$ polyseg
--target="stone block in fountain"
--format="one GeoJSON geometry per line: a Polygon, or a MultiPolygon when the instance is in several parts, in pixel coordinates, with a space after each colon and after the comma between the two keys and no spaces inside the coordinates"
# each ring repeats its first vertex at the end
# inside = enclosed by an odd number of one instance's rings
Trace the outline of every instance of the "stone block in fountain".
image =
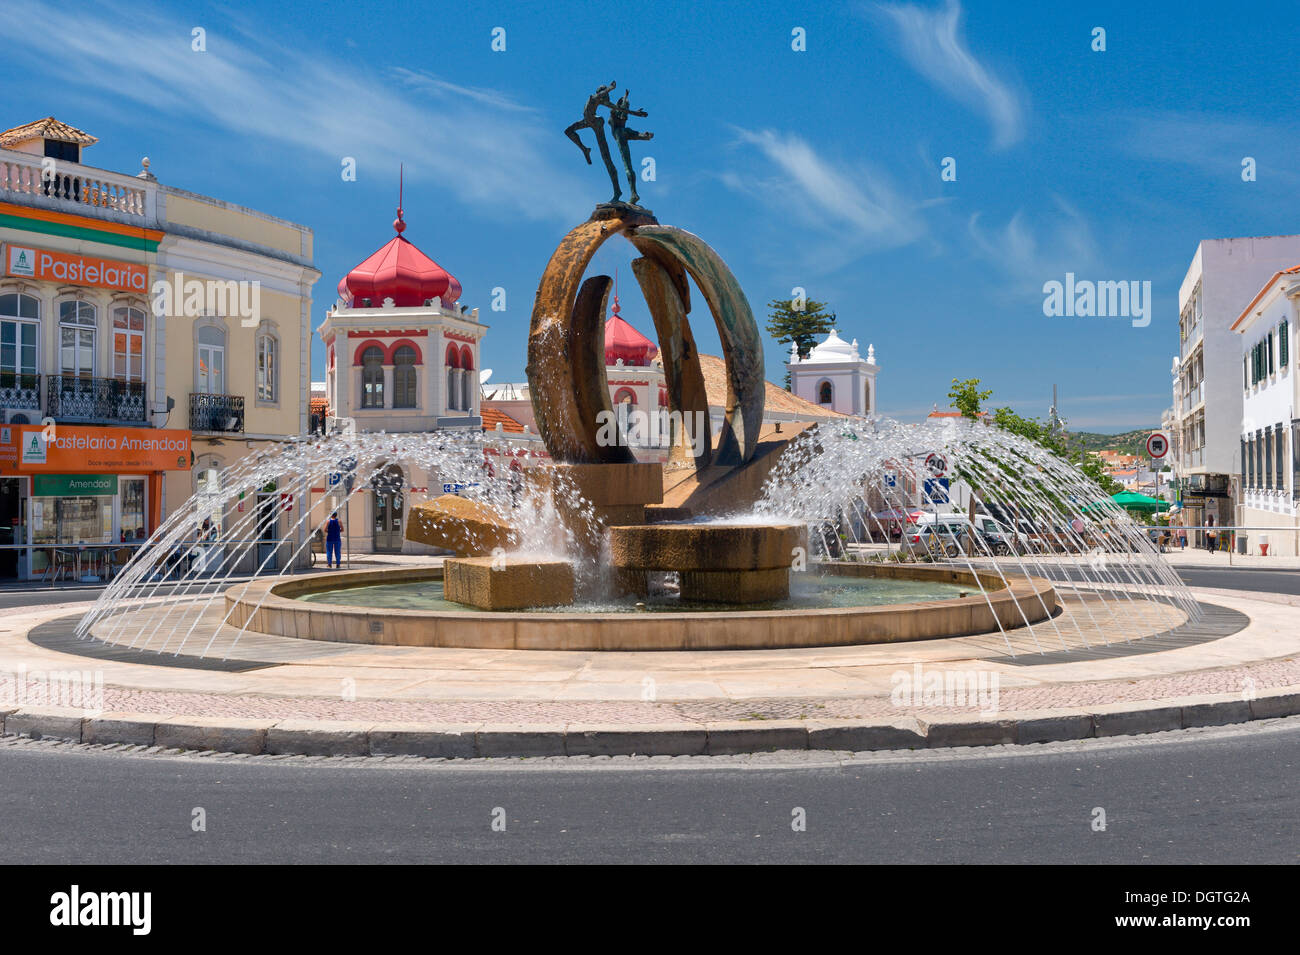
{"type": "Polygon", "coordinates": [[[429,501],[413,504],[405,533],[407,540],[451,551],[462,556],[487,555],[499,548],[509,549],[518,545],[518,532],[487,505],[448,493],[429,501]]]}
{"type": "Polygon", "coordinates": [[[645,575],[650,572],[678,571],[682,598],[689,601],[736,604],[758,603],[782,600],[789,596],[789,574],[798,554],[807,552],[807,528],[797,524],[766,524],[686,523],[610,527],[610,555],[620,583],[633,591],[645,592],[645,575]]]}
{"type": "Polygon", "coordinates": [[[537,607],[570,605],[574,601],[575,583],[573,566],[565,560],[496,555],[498,556],[448,559],[444,566],[444,596],[451,601],[485,610],[516,610],[537,607]]]}

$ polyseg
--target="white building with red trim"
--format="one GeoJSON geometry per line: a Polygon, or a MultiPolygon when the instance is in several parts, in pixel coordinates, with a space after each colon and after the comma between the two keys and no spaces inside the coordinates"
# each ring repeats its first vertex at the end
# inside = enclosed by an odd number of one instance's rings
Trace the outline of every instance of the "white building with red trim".
{"type": "MultiPolygon", "coordinates": [[[[482,430],[485,424],[480,409],[480,347],[488,327],[478,321],[478,311],[459,304],[462,288],[458,280],[403,236],[406,227],[400,207],[393,225],[397,235],[345,275],[338,285],[338,299],[317,331],[326,345],[325,395],[329,398],[324,430],[331,432],[351,425],[361,432],[424,433],[442,429],[482,430]]],[[[406,542],[404,532],[412,505],[474,482],[478,474],[437,473],[395,461],[381,468],[369,485],[356,491],[343,508],[341,492],[322,487],[312,488],[312,527],[321,525],[332,510],[338,512],[344,526],[344,557],[359,553],[431,553],[429,546],[406,542]]],[[[492,415],[492,430],[503,432],[502,448],[490,447],[483,466],[490,467],[495,454],[514,454],[505,433],[523,428],[502,415],[492,415]]]]}
{"type": "Polygon", "coordinates": [[[449,428],[481,428],[478,381],[480,344],[488,328],[478,321],[478,311],[459,304],[462,288],[456,279],[402,235],[406,227],[400,208],[394,224],[397,235],[347,274],[338,285],[339,298],[318,330],[326,346],[326,392],[329,398],[330,430],[349,418],[360,431],[421,432],[449,428]]]}

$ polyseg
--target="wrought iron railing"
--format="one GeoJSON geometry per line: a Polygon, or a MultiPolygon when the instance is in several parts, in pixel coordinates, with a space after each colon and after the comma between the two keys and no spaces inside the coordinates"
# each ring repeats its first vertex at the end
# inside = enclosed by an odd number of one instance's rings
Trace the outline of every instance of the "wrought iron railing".
{"type": "Polygon", "coordinates": [[[245,400],[243,396],[212,394],[190,394],[190,430],[197,432],[240,433],[244,432],[244,406],[245,400]]]}
{"type": "Polygon", "coordinates": [[[144,383],[68,375],[48,375],[46,388],[47,400],[46,411],[49,416],[59,420],[142,422],[146,420],[146,391],[144,383]]]}
{"type": "Polygon", "coordinates": [[[9,371],[0,371],[0,408],[18,409],[39,411],[41,406],[40,397],[40,376],[36,374],[20,373],[9,371]]]}

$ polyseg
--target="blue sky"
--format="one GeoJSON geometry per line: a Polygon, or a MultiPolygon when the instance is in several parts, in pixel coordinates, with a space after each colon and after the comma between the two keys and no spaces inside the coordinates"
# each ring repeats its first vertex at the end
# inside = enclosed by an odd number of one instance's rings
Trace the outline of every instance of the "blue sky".
{"type": "MultiPolygon", "coordinates": [[[[641,2],[462,3],[92,4],[30,0],[0,8],[7,127],[52,114],[101,138],[86,162],[132,173],[146,154],[160,180],[306,224],[316,232],[315,324],[319,324],[342,274],[391,237],[399,163],[405,163],[407,237],[460,279],[468,303],[491,325],[483,355],[496,380],[522,380],[529,315],[538,278],[559,238],[609,195],[608,180],[562,135],[596,85],[614,79],[646,110],[654,141],[633,146],[634,157],[654,156],[658,179],[640,190],[659,218],[705,237],[731,265],[762,324],[766,302],[799,286],[837,311],[842,335],[877,347],[881,410],[909,420],[942,406],[952,377],[980,377],[1000,404],[1044,416],[1055,382],[1071,427],[1106,429],[1155,425],[1169,400],[1169,365],[1177,346],[1177,291],[1198,239],[1298,232],[1293,52],[1286,7],[1243,3],[964,4],[641,2]],[[1087,279],[1152,281],[1153,321],[1140,329],[1124,318],[1045,317],[1043,284],[1068,272],[1087,279]],[[943,157],[956,159],[957,181],[940,181],[943,157]],[[357,182],[342,181],[341,161],[357,158],[357,182]],[[506,311],[489,310],[494,287],[506,289],[506,311]],[[207,52],[191,50],[192,28],[205,29],[207,52]],[[1093,27],[1106,29],[1106,52],[1091,50],[1093,27]],[[1257,181],[1242,182],[1241,161],[1256,159],[1257,181]],[[506,29],[506,52],[490,49],[495,26],[506,29]],[[790,48],[795,27],[806,31],[806,52],[790,48]]],[[[619,269],[625,317],[648,333],[652,329],[629,269],[631,245],[610,243],[594,264],[602,272],[619,269]]],[[[697,312],[696,333],[703,349],[717,351],[716,333],[697,312]]],[[[769,343],[768,377],[779,382],[786,350],[769,343]]],[[[313,366],[319,378],[324,348],[314,340],[313,366]]]]}

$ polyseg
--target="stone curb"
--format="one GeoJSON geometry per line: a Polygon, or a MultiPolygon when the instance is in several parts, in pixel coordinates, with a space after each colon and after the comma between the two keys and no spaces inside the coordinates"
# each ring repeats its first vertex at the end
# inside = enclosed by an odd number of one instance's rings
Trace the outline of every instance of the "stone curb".
{"type": "Polygon", "coordinates": [[[818,719],[647,724],[456,724],[242,719],[230,717],[160,717],[154,714],[125,712],[86,713],[76,709],[52,707],[0,707],[2,735],[98,744],[119,744],[251,754],[329,756],[406,756],[445,758],[642,755],[646,756],[727,755],[786,750],[859,751],[1038,743],[1154,733],[1187,728],[1226,725],[1300,714],[1300,691],[1250,698],[1189,697],[1179,702],[1135,708],[1123,703],[1030,716],[932,721],[905,716],[878,723],[818,719]]]}

